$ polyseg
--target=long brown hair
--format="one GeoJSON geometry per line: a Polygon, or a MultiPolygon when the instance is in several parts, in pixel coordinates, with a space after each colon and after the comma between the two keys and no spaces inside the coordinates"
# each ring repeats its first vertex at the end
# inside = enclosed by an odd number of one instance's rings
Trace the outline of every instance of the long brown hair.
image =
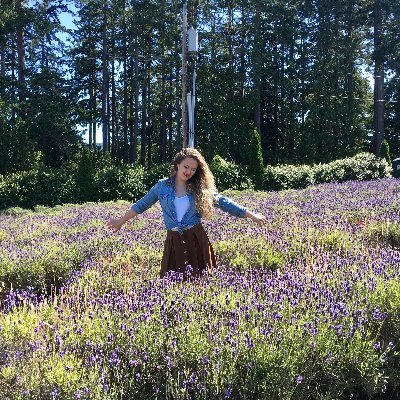
{"type": "Polygon", "coordinates": [[[213,195],[215,191],[215,183],[213,175],[206,161],[199,151],[193,148],[184,148],[179,152],[177,153],[173,162],[171,170],[171,176],[174,177],[178,169],[178,165],[187,157],[193,158],[198,164],[195,174],[187,182],[187,191],[194,195],[196,208],[202,217],[209,218],[213,215],[214,210],[213,203],[213,195]]]}

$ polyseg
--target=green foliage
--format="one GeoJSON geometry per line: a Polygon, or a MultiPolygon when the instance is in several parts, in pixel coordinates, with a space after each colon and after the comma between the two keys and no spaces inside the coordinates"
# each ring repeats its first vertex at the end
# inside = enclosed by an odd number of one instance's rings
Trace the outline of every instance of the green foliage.
{"type": "Polygon", "coordinates": [[[158,209],[146,222],[152,229],[143,229],[135,223],[124,228],[119,236],[104,232],[104,216],[122,212],[128,204],[90,204],[59,207],[57,211],[41,209],[35,214],[15,209],[12,217],[2,218],[0,233],[0,280],[6,279],[14,285],[31,284],[36,288],[52,283],[60,284],[70,270],[80,269],[61,290],[38,303],[30,291],[6,293],[0,282],[0,296],[7,294],[20,305],[0,311],[0,399],[51,399],[56,392],[62,399],[86,398],[98,400],[166,398],[177,399],[304,399],[395,398],[399,387],[400,286],[395,252],[376,251],[364,242],[365,235],[354,231],[354,224],[368,220],[371,215],[382,219],[393,214],[391,204],[398,205],[396,196],[389,197],[385,191],[387,185],[400,186],[396,180],[388,179],[383,182],[341,185],[344,203],[331,201],[339,185],[325,185],[298,192],[244,194],[239,202],[271,211],[269,222],[263,229],[240,220],[211,221],[210,232],[216,240],[214,246],[220,262],[219,269],[196,282],[177,283],[154,278],[157,274],[162,251],[156,227],[162,222],[158,209]],[[288,251],[297,241],[305,250],[288,259],[288,251]],[[347,211],[357,217],[348,225],[347,211]],[[158,248],[152,247],[155,234],[158,248]],[[310,199],[315,201],[310,214],[310,199]]]}
{"type": "Polygon", "coordinates": [[[304,188],[314,183],[313,178],[312,167],[304,165],[304,166],[283,165],[281,166],[268,166],[265,168],[264,181],[264,189],[271,190],[278,190],[294,188],[304,188]]]}
{"type": "Polygon", "coordinates": [[[290,165],[280,166],[268,166],[265,168],[264,183],[264,189],[269,190],[296,189],[303,188],[312,184],[334,182],[342,182],[350,180],[366,180],[387,177],[391,176],[391,169],[386,160],[377,158],[372,153],[361,153],[356,156],[334,161],[327,164],[320,164],[313,166],[294,166],[290,165]]]}
{"type": "Polygon", "coordinates": [[[91,201],[93,194],[94,177],[93,154],[88,148],[84,147],[80,153],[80,157],[77,170],[75,179],[79,193],[79,199],[82,201],[91,201]]]}
{"type": "Polygon", "coordinates": [[[247,172],[245,168],[232,162],[226,161],[221,156],[216,155],[210,164],[210,168],[214,176],[216,184],[218,190],[223,191],[229,189],[236,190],[240,190],[253,189],[253,184],[251,180],[248,176],[247,172]]]}
{"type": "Polygon", "coordinates": [[[5,104],[0,101],[0,173],[2,174],[35,168],[40,161],[42,154],[36,150],[34,141],[28,135],[25,124],[20,120],[14,127],[7,123],[2,107],[5,104]]]}
{"type": "Polygon", "coordinates": [[[245,270],[251,268],[265,268],[273,270],[276,270],[283,267],[286,261],[285,255],[281,252],[275,249],[262,239],[247,237],[236,237],[233,239],[216,242],[214,246],[216,254],[217,254],[223,265],[230,265],[241,270],[245,270]]]}
{"type": "Polygon", "coordinates": [[[325,250],[330,251],[337,253],[343,253],[355,247],[350,236],[346,232],[335,229],[331,231],[317,236],[317,241],[320,246],[325,250]]]}
{"type": "Polygon", "coordinates": [[[247,149],[247,157],[248,173],[254,184],[255,189],[261,190],[263,186],[264,174],[264,167],[260,136],[259,132],[255,129],[251,129],[249,133],[250,137],[249,143],[247,149]]]}
{"type": "Polygon", "coordinates": [[[163,178],[166,178],[170,176],[171,165],[168,163],[163,163],[165,164],[160,164],[153,167],[147,170],[146,170],[144,178],[144,183],[147,189],[149,189],[159,180],[163,178]]]}
{"type": "Polygon", "coordinates": [[[56,71],[45,68],[31,78],[32,95],[27,105],[27,131],[30,138],[34,141],[36,146],[43,154],[43,161],[47,167],[59,168],[70,159],[78,150],[81,139],[78,133],[75,129],[73,119],[73,109],[74,99],[71,92],[64,93],[66,83],[62,74],[56,71]]]}
{"type": "Polygon", "coordinates": [[[41,248],[31,250],[29,257],[17,262],[11,258],[7,258],[6,254],[0,254],[1,258],[0,281],[3,286],[16,289],[30,287],[37,292],[50,293],[51,287],[59,287],[71,273],[78,269],[80,263],[84,261],[87,255],[85,251],[86,243],[63,243],[56,241],[46,240],[46,250],[44,253],[41,248]]]}
{"type": "Polygon", "coordinates": [[[400,224],[394,221],[385,221],[377,222],[367,225],[366,230],[368,236],[372,242],[377,243],[386,244],[394,248],[400,248],[400,224]]]}
{"type": "Polygon", "coordinates": [[[46,168],[44,167],[38,170],[34,170],[12,173],[5,175],[0,175],[0,209],[5,209],[11,207],[34,208],[37,204],[49,206],[71,202],[71,199],[76,200],[77,196],[75,182],[73,178],[62,170],[46,168]]]}
{"type": "Polygon", "coordinates": [[[367,180],[391,176],[391,169],[386,160],[377,158],[372,153],[360,153],[355,156],[341,160],[337,160],[327,164],[322,164],[315,166],[313,170],[315,183],[338,182],[343,182],[349,180],[367,180]]]}
{"type": "Polygon", "coordinates": [[[391,165],[392,161],[390,155],[389,143],[388,143],[386,139],[385,138],[382,142],[380,152],[380,157],[386,160],[389,165],[391,165]]]}
{"type": "Polygon", "coordinates": [[[144,182],[145,170],[140,166],[119,166],[121,167],[114,166],[103,169],[97,172],[94,181],[94,192],[93,196],[96,201],[106,201],[123,199],[131,201],[135,201],[141,197],[146,193],[146,187],[144,182]]]}

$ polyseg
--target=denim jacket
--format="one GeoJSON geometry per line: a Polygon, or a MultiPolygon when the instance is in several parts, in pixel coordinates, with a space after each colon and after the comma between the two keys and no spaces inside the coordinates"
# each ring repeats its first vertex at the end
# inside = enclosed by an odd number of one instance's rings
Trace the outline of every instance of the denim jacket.
{"type": "MultiPolygon", "coordinates": [[[[192,194],[188,194],[190,206],[182,218],[181,222],[178,222],[174,203],[175,196],[174,181],[172,178],[165,178],[158,181],[150,190],[147,194],[131,206],[131,209],[140,215],[159,200],[162,209],[165,226],[168,230],[177,228],[182,235],[184,228],[201,223],[201,216],[197,211],[195,207],[195,201],[192,194]]],[[[244,217],[246,213],[246,208],[238,204],[226,197],[215,193],[214,196],[214,205],[236,217],[244,217]]]]}

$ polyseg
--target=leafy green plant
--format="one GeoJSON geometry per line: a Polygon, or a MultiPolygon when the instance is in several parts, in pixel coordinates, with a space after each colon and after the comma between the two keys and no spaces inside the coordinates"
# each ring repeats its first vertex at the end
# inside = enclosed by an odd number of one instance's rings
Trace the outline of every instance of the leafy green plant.
{"type": "Polygon", "coordinates": [[[264,170],[264,165],[262,151],[260,133],[255,129],[250,129],[249,135],[250,137],[249,144],[247,148],[247,157],[248,173],[251,178],[255,188],[259,190],[263,188],[264,170]]]}
{"type": "Polygon", "coordinates": [[[380,154],[381,158],[385,159],[389,166],[392,162],[390,155],[390,151],[389,144],[385,138],[382,142],[380,150],[380,154]]]}
{"type": "Polygon", "coordinates": [[[376,243],[385,243],[392,247],[396,248],[400,248],[400,224],[394,221],[385,220],[387,221],[376,222],[369,225],[365,228],[370,239],[371,240],[376,243]]]}
{"type": "Polygon", "coordinates": [[[350,237],[346,232],[338,230],[334,230],[317,236],[317,242],[323,249],[336,252],[340,252],[342,253],[354,247],[354,245],[350,237]]]}
{"type": "Polygon", "coordinates": [[[249,177],[245,168],[234,163],[228,161],[217,155],[216,155],[212,161],[210,165],[211,170],[214,176],[218,190],[223,191],[228,189],[239,190],[253,189],[254,187],[253,183],[249,177]]]}
{"type": "Polygon", "coordinates": [[[216,254],[220,257],[221,261],[224,265],[229,265],[239,269],[260,268],[258,267],[274,270],[281,268],[284,266],[286,259],[285,255],[281,252],[272,248],[267,242],[255,238],[245,237],[241,237],[230,240],[226,240],[215,243],[215,248],[216,254]]]}
{"type": "Polygon", "coordinates": [[[320,164],[312,166],[302,165],[299,166],[289,165],[267,166],[264,171],[264,190],[298,189],[317,183],[342,182],[350,180],[368,180],[381,178],[391,176],[391,168],[385,159],[376,158],[372,153],[360,153],[353,157],[335,161],[325,164],[320,164]]]}
{"type": "Polygon", "coordinates": [[[93,158],[91,151],[87,148],[82,148],[81,152],[75,179],[79,193],[80,201],[89,201],[93,200],[94,171],[93,158]]]}
{"type": "Polygon", "coordinates": [[[303,166],[284,165],[280,166],[267,166],[264,171],[264,189],[271,190],[294,189],[304,188],[314,183],[313,176],[312,167],[304,165],[303,166]]]}
{"type": "Polygon", "coordinates": [[[146,191],[144,180],[144,169],[140,166],[119,166],[121,167],[113,166],[100,171],[96,174],[94,182],[94,199],[98,201],[107,201],[123,199],[131,201],[135,201],[144,195],[146,191]]]}
{"type": "Polygon", "coordinates": [[[160,164],[146,170],[144,174],[144,183],[147,189],[149,190],[153,185],[157,183],[157,181],[163,178],[166,178],[170,176],[171,165],[168,163],[164,163],[166,164],[160,164]]]}

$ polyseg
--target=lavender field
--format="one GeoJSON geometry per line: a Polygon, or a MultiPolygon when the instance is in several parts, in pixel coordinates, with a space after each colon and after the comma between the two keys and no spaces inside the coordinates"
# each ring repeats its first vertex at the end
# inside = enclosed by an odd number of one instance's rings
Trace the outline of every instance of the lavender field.
{"type": "Polygon", "coordinates": [[[268,224],[262,228],[244,219],[236,219],[218,210],[213,219],[204,224],[218,257],[220,267],[199,281],[181,283],[179,275],[162,280],[157,277],[165,232],[158,204],[116,234],[105,228],[106,219],[125,213],[127,202],[59,206],[32,211],[12,209],[0,216],[0,399],[313,399],[400,399],[400,182],[395,179],[317,185],[303,190],[276,192],[231,192],[227,195],[242,204],[267,216],[268,224]]]}

